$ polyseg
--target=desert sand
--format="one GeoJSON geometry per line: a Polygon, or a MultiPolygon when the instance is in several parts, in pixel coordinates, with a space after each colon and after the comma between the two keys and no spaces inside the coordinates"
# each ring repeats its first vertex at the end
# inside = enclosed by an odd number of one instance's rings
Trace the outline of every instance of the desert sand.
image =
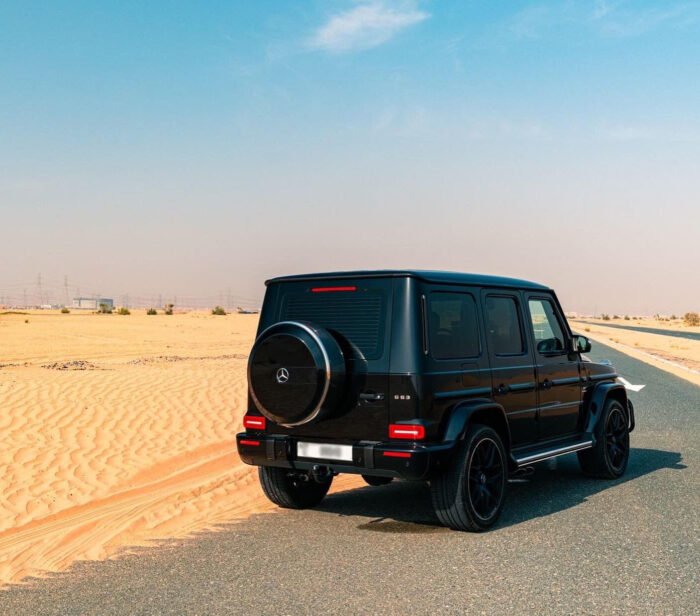
{"type": "MultiPolygon", "coordinates": [[[[255,469],[244,465],[237,456],[234,437],[246,408],[246,360],[257,326],[257,315],[215,316],[203,313],[148,316],[141,309],[128,316],[40,311],[26,315],[0,315],[0,412],[2,498],[0,502],[0,584],[66,568],[77,559],[103,559],[114,555],[126,546],[143,545],[216,527],[254,513],[275,510],[259,489],[255,469]]],[[[336,479],[333,491],[364,485],[358,477],[344,476],[336,479]]]]}
{"type": "Polygon", "coordinates": [[[587,318],[582,320],[570,319],[570,325],[572,329],[596,341],[603,343],[640,360],[676,375],[695,384],[700,386],[700,341],[661,334],[640,332],[629,329],[621,329],[621,327],[641,327],[673,332],[688,332],[696,334],[700,333],[700,327],[687,327],[679,320],[670,322],[647,318],[627,321],[623,319],[605,320],[587,318]]]}

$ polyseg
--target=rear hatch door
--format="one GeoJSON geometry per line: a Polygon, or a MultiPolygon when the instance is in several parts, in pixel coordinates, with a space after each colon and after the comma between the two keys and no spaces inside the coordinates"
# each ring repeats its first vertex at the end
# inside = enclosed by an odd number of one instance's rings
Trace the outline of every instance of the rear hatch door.
{"type": "Polygon", "coordinates": [[[388,380],[393,278],[314,279],[274,282],[277,286],[274,321],[306,321],[329,330],[339,342],[347,359],[347,392],[342,404],[333,416],[314,423],[293,428],[274,427],[275,432],[323,440],[383,440],[387,438],[389,418],[388,380]]]}

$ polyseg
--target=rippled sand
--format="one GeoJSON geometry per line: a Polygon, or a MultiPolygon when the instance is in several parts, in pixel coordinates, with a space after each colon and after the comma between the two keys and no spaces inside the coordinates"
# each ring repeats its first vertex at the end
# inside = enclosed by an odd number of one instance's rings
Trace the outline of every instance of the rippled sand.
{"type": "MultiPolygon", "coordinates": [[[[141,310],[129,316],[44,312],[27,315],[0,315],[0,475],[2,483],[0,506],[0,582],[17,581],[24,576],[65,569],[75,560],[107,558],[122,547],[183,535],[274,508],[261,494],[254,470],[240,462],[236,452],[234,435],[240,428],[246,402],[245,362],[257,327],[256,315],[215,316],[202,313],[148,316],[141,310]]],[[[357,477],[341,477],[333,490],[359,485],[357,477]]]]}

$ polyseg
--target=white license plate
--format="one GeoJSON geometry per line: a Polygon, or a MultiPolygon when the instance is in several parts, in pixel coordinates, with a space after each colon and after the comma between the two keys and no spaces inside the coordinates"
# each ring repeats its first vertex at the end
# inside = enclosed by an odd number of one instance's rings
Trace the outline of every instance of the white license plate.
{"type": "Polygon", "coordinates": [[[319,443],[297,442],[297,456],[302,458],[326,459],[352,462],[352,445],[342,445],[319,443]]]}

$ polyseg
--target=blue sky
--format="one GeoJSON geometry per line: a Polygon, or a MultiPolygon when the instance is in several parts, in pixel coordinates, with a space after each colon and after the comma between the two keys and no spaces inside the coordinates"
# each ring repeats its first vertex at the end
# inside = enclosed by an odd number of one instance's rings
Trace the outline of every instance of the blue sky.
{"type": "Polygon", "coordinates": [[[231,287],[241,298],[259,299],[265,276],[310,270],[412,266],[518,275],[553,284],[570,310],[636,312],[679,311],[699,307],[698,266],[700,159],[700,2],[605,1],[591,2],[300,0],[293,2],[2,2],[0,8],[0,209],[6,266],[0,277],[0,296],[31,285],[40,271],[46,280],[62,281],[65,274],[85,292],[140,296],[157,293],[209,298],[231,287]]]}

